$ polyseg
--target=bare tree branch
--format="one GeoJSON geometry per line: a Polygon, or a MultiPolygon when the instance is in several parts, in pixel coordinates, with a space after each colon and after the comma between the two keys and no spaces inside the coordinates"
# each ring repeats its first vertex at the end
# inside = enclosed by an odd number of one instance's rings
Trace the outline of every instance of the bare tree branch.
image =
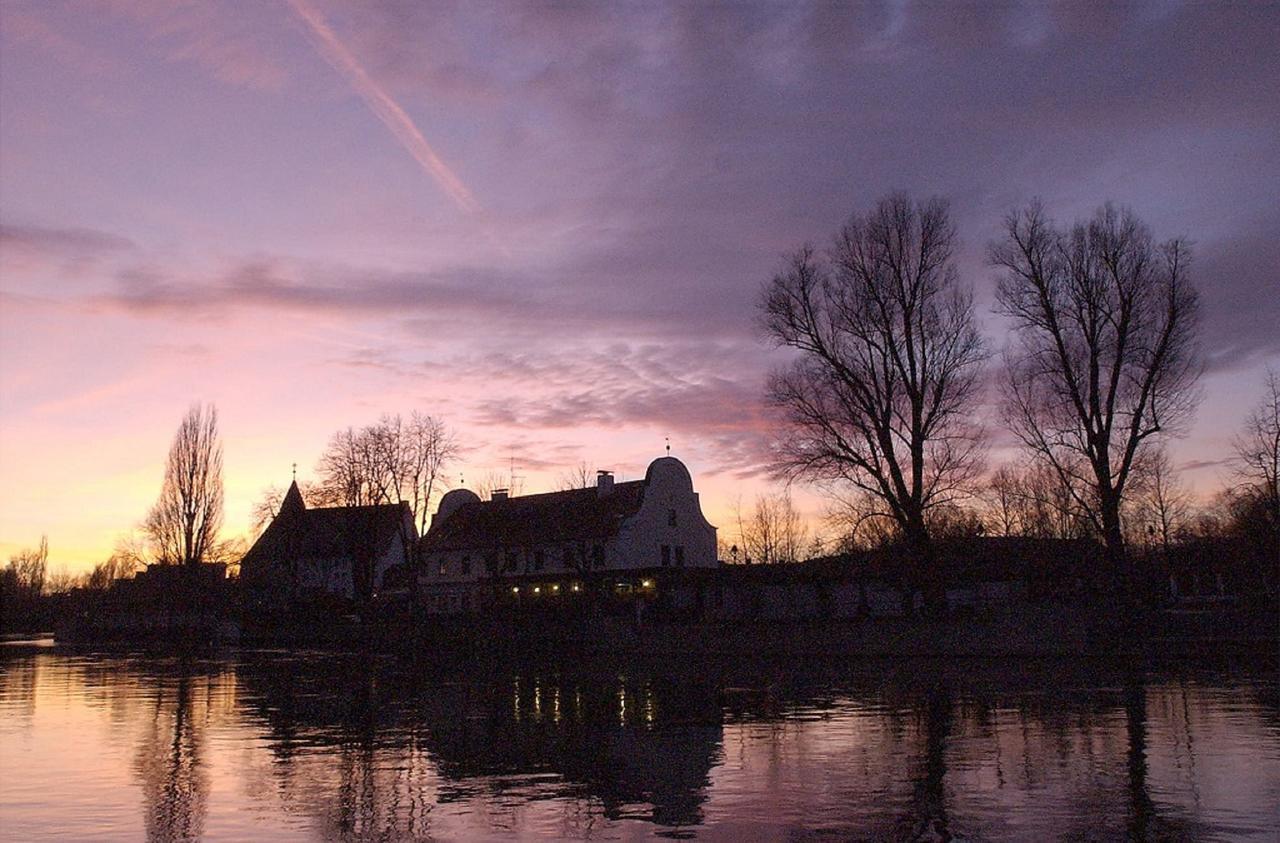
{"type": "Polygon", "coordinates": [[[901,194],[882,199],[867,215],[855,215],[839,233],[830,255],[820,256],[808,245],[792,256],[786,269],[764,288],[759,307],[764,330],[776,344],[799,352],[793,364],[773,374],[769,384],[770,402],[786,411],[790,431],[780,450],[781,467],[793,477],[806,477],[859,491],[876,499],[909,543],[928,548],[928,511],[949,503],[966,490],[979,472],[983,455],[981,432],[971,419],[987,347],[974,322],[972,292],[960,282],[952,261],[955,236],[946,202],[938,199],[915,205],[901,194]]]}
{"type": "Polygon", "coordinates": [[[222,449],[218,433],[216,408],[197,404],[190,409],[180,425],[170,448],[160,497],[147,517],[144,527],[156,559],[163,564],[197,565],[207,560],[215,546],[223,515],[222,449]]]}
{"type": "Polygon", "coordinates": [[[1052,469],[1105,541],[1112,562],[1123,562],[1125,551],[1121,506],[1136,463],[1155,438],[1178,433],[1194,411],[1201,365],[1198,350],[1198,294],[1188,279],[1189,251],[1186,241],[1172,240],[1156,246],[1147,227],[1132,213],[1104,205],[1090,221],[1061,231],[1048,219],[1038,202],[1007,217],[1005,238],[989,247],[990,263],[1002,270],[997,293],[998,309],[1013,320],[1015,336],[1006,354],[1005,420],[1027,449],[1052,469]]]}

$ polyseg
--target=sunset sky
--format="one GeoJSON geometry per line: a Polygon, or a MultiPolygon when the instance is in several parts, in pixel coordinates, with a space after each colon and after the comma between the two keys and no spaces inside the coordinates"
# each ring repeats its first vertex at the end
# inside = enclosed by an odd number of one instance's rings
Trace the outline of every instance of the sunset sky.
{"type": "MultiPolygon", "coordinates": [[[[262,488],[308,477],[330,433],[393,412],[427,411],[452,425],[466,451],[452,478],[516,470],[527,491],[544,491],[579,461],[636,479],[665,443],[690,466],[710,520],[727,528],[733,498],[764,488],[771,420],[762,405],[763,377],[781,359],[753,329],[754,297],[788,251],[808,240],[824,246],[846,217],[890,190],[949,197],[963,246],[958,268],[977,290],[984,325],[998,350],[1005,338],[989,309],[994,277],[983,256],[1005,213],[1039,195],[1060,221],[1082,217],[1108,198],[1133,208],[1161,239],[1185,234],[1194,241],[1208,365],[1197,423],[1174,453],[1202,494],[1223,483],[1230,439],[1280,357],[1280,11],[1274,3],[1158,2],[1133,6],[1014,3],[765,4],[194,2],[0,2],[0,560],[48,534],[52,569],[86,570],[144,515],[158,493],[167,445],[188,405],[205,400],[218,406],[225,447],[228,534],[243,532],[262,488]]],[[[996,431],[993,461],[1008,457],[1007,440],[996,431]]]]}

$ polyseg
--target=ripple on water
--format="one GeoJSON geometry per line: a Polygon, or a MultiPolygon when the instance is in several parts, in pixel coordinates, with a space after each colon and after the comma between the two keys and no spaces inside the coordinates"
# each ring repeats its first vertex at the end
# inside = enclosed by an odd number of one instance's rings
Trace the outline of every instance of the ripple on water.
{"type": "Polygon", "coordinates": [[[712,839],[783,839],[809,834],[846,839],[926,837],[943,832],[978,839],[1112,838],[1133,835],[1170,838],[1274,839],[1280,820],[1280,695],[1273,666],[1210,671],[1132,671],[1109,665],[1018,663],[1016,671],[994,664],[803,666],[740,677],[721,664],[618,670],[589,664],[415,676],[389,661],[316,654],[256,653],[196,660],[128,655],[87,655],[40,647],[6,647],[0,660],[0,824],[9,839],[347,839],[696,836],[712,839]]]}

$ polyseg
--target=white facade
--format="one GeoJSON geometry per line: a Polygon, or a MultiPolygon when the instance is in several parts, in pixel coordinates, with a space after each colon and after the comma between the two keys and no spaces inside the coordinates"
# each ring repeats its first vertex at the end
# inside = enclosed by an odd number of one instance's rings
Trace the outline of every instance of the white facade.
{"type": "MultiPolygon", "coordinates": [[[[597,572],[669,568],[705,568],[717,566],[716,529],[704,517],[688,469],[676,458],[663,457],[650,464],[644,480],[615,484],[610,474],[601,471],[596,488],[484,502],[468,490],[456,490],[443,497],[422,545],[424,566],[421,582],[429,611],[452,612],[474,608],[473,584],[498,578],[562,578],[597,572]],[[557,521],[554,530],[536,522],[539,518],[557,521]]],[[[567,583],[545,585],[557,589],[574,587],[567,583]]]]}
{"type": "Polygon", "coordinates": [[[691,476],[684,464],[673,457],[664,457],[652,462],[646,474],[643,501],[639,511],[624,522],[616,537],[606,549],[607,567],[615,569],[669,567],[715,567],[718,563],[716,552],[716,529],[703,517],[698,494],[694,491],[691,476]]]}

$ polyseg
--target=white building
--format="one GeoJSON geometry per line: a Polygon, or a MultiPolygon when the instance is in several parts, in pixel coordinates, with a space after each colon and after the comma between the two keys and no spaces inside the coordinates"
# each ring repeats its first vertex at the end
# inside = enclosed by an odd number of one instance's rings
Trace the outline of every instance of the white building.
{"type": "Polygon", "coordinates": [[[417,534],[412,513],[407,503],[380,505],[307,508],[295,480],[290,486],[278,513],[241,561],[241,579],[258,600],[274,600],[326,593],[351,598],[370,599],[381,587],[388,570],[407,567],[417,534]]]}
{"type": "Polygon", "coordinates": [[[668,456],[652,462],[643,480],[615,483],[610,472],[600,472],[593,488],[511,497],[501,491],[485,502],[468,489],[453,490],[444,496],[420,545],[423,568],[419,583],[428,612],[448,613],[475,609],[483,587],[503,582],[516,594],[523,585],[531,596],[568,595],[582,587],[584,581],[666,568],[707,568],[716,566],[716,529],[704,517],[689,472],[681,461],[668,456]]]}

